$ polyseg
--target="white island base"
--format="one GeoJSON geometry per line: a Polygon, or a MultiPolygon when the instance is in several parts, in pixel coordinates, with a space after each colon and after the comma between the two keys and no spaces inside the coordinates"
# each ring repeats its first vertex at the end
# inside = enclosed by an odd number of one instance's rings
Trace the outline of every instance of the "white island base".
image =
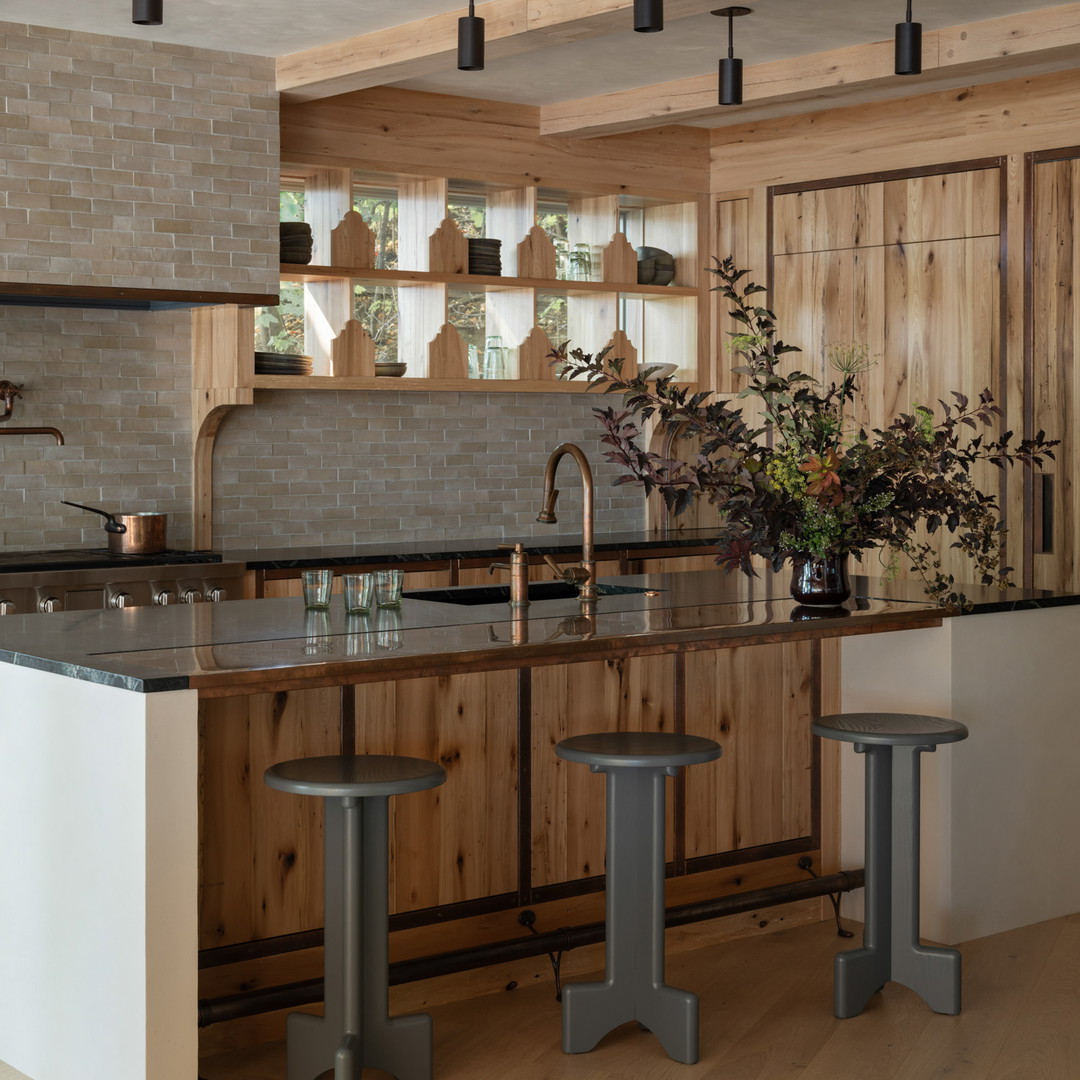
{"type": "Polygon", "coordinates": [[[197,1073],[197,692],[142,694],[6,664],[0,669],[0,763],[0,835],[4,880],[0,893],[0,1059],[34,1080],[195,1080],[197,1073]]]}

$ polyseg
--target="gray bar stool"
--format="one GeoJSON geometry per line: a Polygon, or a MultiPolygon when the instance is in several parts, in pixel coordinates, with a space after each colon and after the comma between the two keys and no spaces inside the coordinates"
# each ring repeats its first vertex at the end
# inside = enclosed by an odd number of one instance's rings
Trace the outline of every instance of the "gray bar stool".
{"type": "Polygon", "coordinates": [[[388,798],[392,795],[429,789],[445,783],[444,768],[425,760],[400,756],[360,755],[317,757],[280,762],[265,771],[264,782],[276,790],[325,798],[324,853],[325,994],[324,1017],[294,1012],[287,1020],[287,1080],[313,1080],[332,1068],[335,1080],[359,1080],[363,1066],[386,1070],[399,1080],[430,1080],[432,1069],[431,1017],[425,1014],[388,1018],[388,798]]]}
{"type": "Polygon", "coordinates": [[[590,1052],[610,1030],[633,1019],[654,1033],[672,1059],[692,1065],[698,1058],[698,1000],[696,994],[664,984],[664,913],[665,777],[677,775],[678,767],[715,760],[722,748],[712,740],[695,736],[644,732],[610,732],[571,737],[556,744],[556,754],[566,760],[588,764],[593,772],[606,772],[606,948],[604,981],[566,985],[562,993],[562,1050],[567,1053],[590,1052]]]}
{"type": "Polygon", "coordinates": [[[834,1013],[840,1019],[860,1014],[872,995],[892,980],[917,992],[936,1013],[959,1014],[961,1005],[961,955],[957,950],[920,945],[919,924],[920,878],[919,830],[920,826],[920,753],[935,751],[938,744],[962,741],[969,733],[964,725],[949,719],[923,715],[890,713],[849,713],[822,717],[810,726],[817,736],[854,743],[854,751],[865,754],[865,902],[864,947],[837,954],[834,963],[834,1013]]]}

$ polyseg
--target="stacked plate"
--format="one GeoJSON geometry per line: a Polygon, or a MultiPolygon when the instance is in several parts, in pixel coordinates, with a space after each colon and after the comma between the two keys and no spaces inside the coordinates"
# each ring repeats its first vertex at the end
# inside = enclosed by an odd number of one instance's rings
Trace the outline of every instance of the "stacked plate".
{"type": "Polygon", "coordinates": [[[501,275],[501,239],[468,239],[469,261],[469,274],[501,275]]]}
{"type": "Polygon", "coordinates": [[[305,222],[279,222],[280,240],[280,262],[306,264],[311,262],[313,251],[313,242],[311,226],[305,222]]]}
{"type": "Polygon", "coordinates": [[[312,375],[312,358],[306,355],[256,351],[254,355],[255,361],[255,374],[280,375],[312,375]]]}

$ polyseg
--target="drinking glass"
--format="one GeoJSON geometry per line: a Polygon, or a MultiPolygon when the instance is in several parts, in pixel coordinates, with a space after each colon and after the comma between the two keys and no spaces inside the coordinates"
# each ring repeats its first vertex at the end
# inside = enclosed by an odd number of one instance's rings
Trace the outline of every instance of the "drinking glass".
{"type": "Polygon", "coordinates": [[[490,335],[486,340],[482,377],[489,379],[498,379],[505,377],[505,356],[506,350],[499,335],[490,335]]]}
{"type": "Polygon", "coordinates": [[[301,578],[305,605],[307,609],[322,610],[329,610],[333,577],[333,569],[302,570],[301,578]]]}
{"type": "Polygon", "coordinates": [[[562,238],[557,238],[552,242],[555,249],[556,263],[556,278],[565,280],[568,276],[568,267],[569,249],[567,241],[562,238]]]}
{"type": "Polygon", "coordinates": [[[402,600],[403,570],[384,570],[375,572],[375,589],[376,607],[383,609],[395,609],[400,608],[402,600]]]}
{"type": "Polygon", "coordinates": [[[576,243],[569,255],[569,279],[577,281],[587,281],[592,279],[592,257],[590,245],[586,243],[576,243]]]}
{"type": "Polygon", "coordinates": [[[345,608],[346,614],[368,614],[374,605],[375,579],[372,573],[353,573],[342,575],[345,608]]]}

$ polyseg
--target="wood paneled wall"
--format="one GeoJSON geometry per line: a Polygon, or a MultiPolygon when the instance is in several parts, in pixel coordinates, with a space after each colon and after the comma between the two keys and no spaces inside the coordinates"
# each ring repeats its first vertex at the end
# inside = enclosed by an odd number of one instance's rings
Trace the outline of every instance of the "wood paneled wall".
{"type": "MultiPolygon", "coordinates": [[[[989,384],[1006,412],[1005,427],[1026,435],[1040,429],[1064,441],[1049,485],[1021,469],[1009,471],[1004,498],[1009,532],[1009,560],[1024,584],[1070,588],[1079,583],[1076,553],[1080,508],[1072,494],[1079,464],[1069,443],[1074,419],[1072,355],[1075,336],[1074,261],[1080,194],[1070,174],[1080,116],[1080,70],[719,129],[712,133],[712,186],[717,207],[717,255],[740,247],[751,252],[750,265],[760,281],[773,251],[776,255],[776,285],[792,299],[781,321],[781,337],[817,355],[839,323],[886,355],[893,372],[874,391],[878,407],[907,404],[913,390],[935,390],[929,357],[956,389],[972,394],[989,384]],[[958,347],[970,357],[995,348],[994,377],[967,387],[956,380],[968,370],[976,376],[982,363],[956,365],[958,347]],[[767,205],[770,190],[777,205],[796,188],[813,189],[797,211],[781,206],[774,216],[767,205]],[[921,186],[906,180],[907,194],[891,193],[888,172],[927,173],[921,186]],[[994,158],[1002,162],[1000,170],[972,170],[964,163],[994,158]],[[746,221],[732,221],[731,201],[746,200],[746,221]],[[1044,522],[1054,535],[1043,537],[1042,496],[1050,503],[1044,522]],[[896,366],[900,353],[911,353],[902,370],[896,366]],[[873,328],[886,324],[890,343],[873,328]]],[[[711,312],[716,325],[723,314],[719,301],[711,312]]],[[[781,305],[780,292],[767,302],[781,305]]]]}
{"type": "Polygon", "coordinates": [[[950,163],[993,156],[1015,154],[1075,144],[1080,108],[1080,68],[1074,70],[869,104],[715,129],[712,133],[712,191],[720,193],[774,185],[950,163]]]}
{"type": "Polygon", "coordinates": [[[708,192],[708,131],[683,127],[656,128],[651,131],[584,140],[539,135],[539,108],[499,102],[381,87],[303,104],[283,104],[281,112],[281,161],[353,167],[365,162],[382,172],[411,172],[521,187],[531,185],[616,194],[626,191],[663,198],[683,199],[708,192]]]}

